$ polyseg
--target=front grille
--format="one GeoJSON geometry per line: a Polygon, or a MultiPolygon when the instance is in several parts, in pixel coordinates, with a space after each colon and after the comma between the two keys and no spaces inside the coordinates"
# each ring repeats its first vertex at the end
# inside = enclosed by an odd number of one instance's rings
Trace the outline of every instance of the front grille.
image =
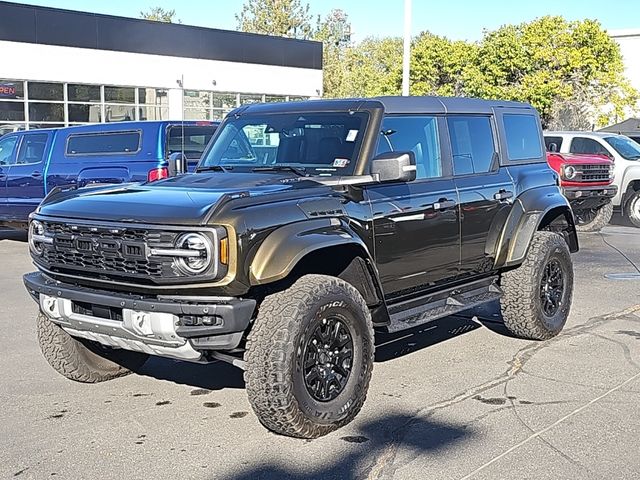
{"type": "Polygon", "coordinates": [[[176,239],[181,232],[133,227],[119,227],[68,224],[62,222],[44,221],[46,234],[54,237],[53,245],[48,245],[43,248],[43,254],[38,260],[44,263],[47,268],[64,273],[72,272],[77,275],[104,278],[112,276],[146,278],[175,278],[180,276],[173,266],[173,259],[164,257],[151,257],[147,255],[149,248],[172,248],[176,239]]]}
{"type": "Polygon", "coordinates": [[[579,165],[575,167],[580,174],[580,181],[585,182],[604,182],[610,180],[610,171],[612,167],[609,165],[587,164],[585,165],[579,165]]]}

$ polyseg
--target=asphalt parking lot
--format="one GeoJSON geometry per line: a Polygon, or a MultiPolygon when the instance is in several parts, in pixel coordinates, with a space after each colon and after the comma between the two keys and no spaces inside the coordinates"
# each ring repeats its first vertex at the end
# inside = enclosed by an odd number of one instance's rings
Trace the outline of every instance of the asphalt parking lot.
{"type": "Polygon", "coordinates": [[[204,366],[153,358],[135,374],[103,384],[91,385],[72,383],[53,371],[40,354],[35,335],[35,306],[22,286],[21,275],[31,270],[26,244],[16,233],[0,232],[2,337],[0,379],[0,478],[200,479],[321,478],[483,479],[640,478],[640,276],[624,280],[607,278],[607,274],[640,273],[640,230],[619,224],[609,226],[600,234],[581,235],[581,252],[574,256],[576,279],[573,308],[565,331],[553,340],[539,343],[510,338],[496,319],[493,307],[436,322],[416,330],[379,338],[373,378],[365,408],[352,424],[328,436],[310,442],[272,435],[259,424],[246,399],[241,371],[222,363],[204,366]]]}

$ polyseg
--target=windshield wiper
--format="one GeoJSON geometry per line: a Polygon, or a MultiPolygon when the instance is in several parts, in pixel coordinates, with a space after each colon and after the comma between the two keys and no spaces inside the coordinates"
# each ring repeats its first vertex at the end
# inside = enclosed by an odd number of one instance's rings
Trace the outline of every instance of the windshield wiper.
{"type": "Polygon", "coordinates": [[[271,165],[273,166],[256,167],[252,169],[252,172],[271,171],[287,171],[292,172],[300,176],[307,176],[305,167],[295,167],[288,165],[271,165]]]}
{"type": "Polygon", "coordinates": [[[196,169],[195,173],[211,171],[216,171],[227,172],[233,168],[234,167],[225,167],[221,165],[206,165],[208,166],[203,166],[196,169]]]}

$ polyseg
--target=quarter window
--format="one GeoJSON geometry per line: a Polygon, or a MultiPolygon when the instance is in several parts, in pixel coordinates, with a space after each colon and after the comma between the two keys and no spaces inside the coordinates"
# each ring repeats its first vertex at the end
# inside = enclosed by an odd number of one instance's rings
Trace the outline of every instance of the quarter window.
{"type": "Polygon", "coordinates": [[[485,173],[491,171],[496,153],[491,124],[489,117],[473,116],[452,116],[447,118],[448,127],[452,150],[454,174],[459,176],[477,173],[485,173]]]}
{"type": "Polygon", "coordinates": [[[584,137],[575,137],[571,143],[570,149],[570,153],[589,154],[599,154],[610,155],[607,149],[597,141],[593,139],[584,137]]]}
{"type": "Polygon", "coordinates": [[[442,176],[442,166],[437,121],[437,117],[429,116],[403,116],[401,117],[386,117],[383,122],[381,134],[378,144],[378,154],[393,151],[413,151],[416,161],[416,179],[436,178],[442,176]]]}
{"type": "Polygon", "coordinates": [[[43,159],[44,153],[48,138],[47,134],[41,133],[43,134],[30,134],[24,136],[19,148],[16,164],[29,164],[40,163],[43,159]]]}
{"type": "Polygon", "coordinates": [[[141,138],[141,132],[116,132],[112,133],[71,135],[68,139],[66,153],[68,155],[86,155],[109,154],[128,154],[135,153],[139,150],[141,138]]]}
{"type": "Polygon", "coordinates": [[[536,117],[532,115],[527,115],[505,114],[503,118],[507,144],[507,150],[508,158],[514,161],[532,159],[538,159],[542,157],[542,151],[540,139],[540,133],[536,117]]]}

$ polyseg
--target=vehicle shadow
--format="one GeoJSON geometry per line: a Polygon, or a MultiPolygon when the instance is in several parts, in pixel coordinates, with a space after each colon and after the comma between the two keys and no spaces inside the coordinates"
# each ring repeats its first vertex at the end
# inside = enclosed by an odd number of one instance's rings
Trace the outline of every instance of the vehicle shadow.
{"type": "Polygon", "coordinates": [[[635,228],[635,227],[627,217],[623,216],[620,212],[615,212],[614,210],[614,213],[611,219],[609,224],[611,225],[620,226],[631,227],[635,228]]]}
{"type": "Polygon", "coordinates": [[[310,449],[314,449],[314,442],[320,443],[319,447],[336,439],[356,445],[346,450],[348,454],[331,457],[330,463],[316,468],[310,467],[306,464],[289,462],[285,465],[281,462],[251,462],[241,471],[222,477],[211,472],[216,479],[253,480],[285,479],[298,480],[316,478],[325,480],[334,479],[348,479],[390,476],[405,463],[425,454],[436,453],[440,450],[469,441],[479,434],[468,427],[417,417],[405,412],[391,412],[382,417],[374,419],[358,428],[357,435],[342,435],[338,432],[322,439],[310,441],[310,449]],[[396,456],[400,452],[404,461],[399,461],[396,456]],[[408,454],[409,459],[403,458],[408,454]]]}
{"type": "Polygon", "coordinates": [[[7,240],[26,242],[27,240],[27,232],[23,230],[19,230],[9,229],[0,228],[0,241],[7,240]]]}

